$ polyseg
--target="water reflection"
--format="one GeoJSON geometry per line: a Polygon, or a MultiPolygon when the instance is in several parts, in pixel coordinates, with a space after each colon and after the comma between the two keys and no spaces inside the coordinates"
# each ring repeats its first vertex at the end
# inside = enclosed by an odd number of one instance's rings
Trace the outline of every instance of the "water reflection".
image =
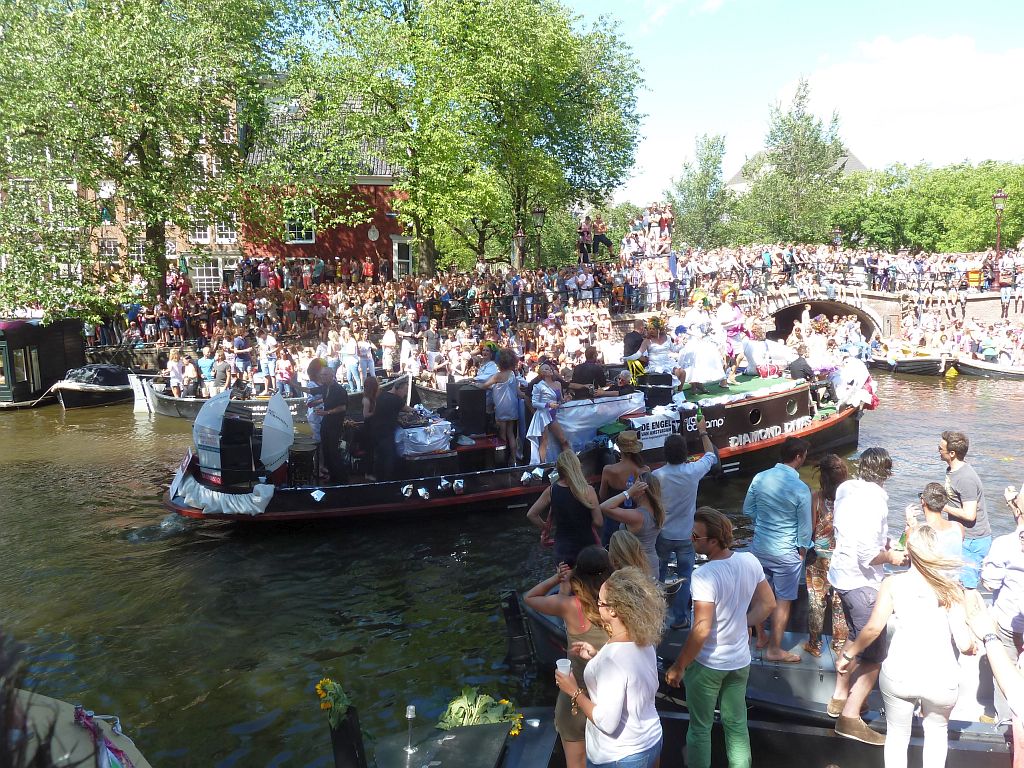
{"type": "MultiPolygon", "coordinates": [[[[403,728],[404,706],[415,703],[425,720],[436,717],[463,684],[479,685],[522,702],[547,701],[547,686],[510,674],[501,664],[505,649],[496,596],[503,587],[528,587],[552,567],[522,509],[438,520],[429,527],[397,521],[280,527],[250,527],[186,522],[165,513],[158,498],[190,440],[190,425],[182,420],[133,414],[130,407],[62,413],[59,408],[0,414],[0,592],[4,627],[31,646],[31,679],[43,692],[122,715],[126,728],[155,764],[327,766],[328,735],[312,693],[313,682],[325,673],[343,681],[360,704],[364,727],[377,735],[403,728]]],[[[1013,528],[1000,489],[1023,480],[1014,450],[1024,411],[1024,394],[1018,383],[959,378],[951,381],[880,376],[881,409],[863,417],[860,446],[883,445],[894,455],[896,473],[888,485],[894,526],[925,483],[943,478],[936,447],[942,429],[963,429],[973,440],[969,458],[985,482],[993,528],[1000,533],[1013,528]]],[[[731,513],[739,514],[746,484],[733,481],[701,498],[731,513]]]]}

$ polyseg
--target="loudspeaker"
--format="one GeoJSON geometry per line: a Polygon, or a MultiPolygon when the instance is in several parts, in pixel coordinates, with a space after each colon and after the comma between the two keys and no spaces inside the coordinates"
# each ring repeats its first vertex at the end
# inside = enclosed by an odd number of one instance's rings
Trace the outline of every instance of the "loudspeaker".
{"type": "Polygon", "coordinates": [[[673,387],[669,386],[653,385],[638,385],[637,389],[645,394],[645,404],[648,409],[658,406],[670,404],[672,401],[673,387]]]}
{"type": "Polygon", "coordinates": [[[671,374],[665,373],[647,373],[638,377],[637,381],[638,385],[656,386],[671,386],[673,382],[671,374]]]}
{"type": "Polygon", "coordinates": [[[450,377],[446,384],[447,404],[447,408],[452,409],[457,408],[459,404],[459,393],[462,388],[466,386],[473,386],[475,382],[471,379],[452,380],[450,377]]]}
{"type": "Polygon", "coordinates": [[[463,433],[469,435],[486,434],[486,401],[487,391],[473,386],[461,388],[458,393],[458,421],[463,433]]]}

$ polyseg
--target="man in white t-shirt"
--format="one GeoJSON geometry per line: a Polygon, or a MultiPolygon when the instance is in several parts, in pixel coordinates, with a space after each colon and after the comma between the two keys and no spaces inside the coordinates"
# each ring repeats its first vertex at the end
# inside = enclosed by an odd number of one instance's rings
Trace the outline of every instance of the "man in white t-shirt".
{"type": "Polygon", "coordinates": [[[748,627],[765,621],[775,608],[775,598],[757,558],[747,552],[734,552],[730,549],[733,539],[732,524],[721,512],[703,506],[696,511],[692,536],[696,552],[707,556],[708,562],[694,572],[692,580],[693,615],[691,632],[677,659],[666,672],[665,680],[674,687],[684,678],[690,719],[686,741],[686,765],[690,768],[711,768],[711,733],[716,706],[720,708],[729,766],[751,765],[745,694],[751,661],[748,627]]]}

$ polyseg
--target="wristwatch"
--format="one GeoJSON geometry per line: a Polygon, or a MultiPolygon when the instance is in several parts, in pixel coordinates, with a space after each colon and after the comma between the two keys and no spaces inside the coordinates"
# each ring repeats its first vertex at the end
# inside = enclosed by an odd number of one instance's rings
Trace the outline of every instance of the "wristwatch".
{"type": "Polygon", "coordinates": [[[987,645],[988,642],[993,641],[1001,641],[999,637],[996,633],[987,633],[982,639],[983,645],[987,645]]]}

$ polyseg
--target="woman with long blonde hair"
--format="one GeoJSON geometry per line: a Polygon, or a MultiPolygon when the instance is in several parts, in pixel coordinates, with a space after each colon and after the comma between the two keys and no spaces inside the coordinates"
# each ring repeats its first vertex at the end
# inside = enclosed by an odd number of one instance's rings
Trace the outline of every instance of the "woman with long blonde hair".
{"type": "Polygon", "coordinates": [[[937,544],[936,533],[930,525],[923,525],[911,530],[906,541],[911,567],[905,572],[890,576],[883,581],[870,619],[856,640],[847,643],[836,663],[837,673],[845,674],[855,656],[869,646],[886,628],[890,617],[895,617],[895,631],[878,679],[884,702],[887,731],[884,749],[885,768],[905,768],[914,710],[920,705],[924,729],[923,768],[942,768],[946,761],[948,720],[958,694],[959,665],[951,643],[943,639],[951,636],[962,653],[974,653],[973,641],[966,625],[964,590],[955,577],[963,563],[942,553],[937,544]]]}
{"type": "MultiPolygon", "coordinates": [[[[600,588],[613,572],[608,552],[596,545],[591,545],[580,551],[574,569],[562,562],[553,576],[537,584],[524,597],[525,603],[536,611],[561,618],[566,626],[567,646],[574,676],[582,680],[588,661],[572,651],[573,644],[586,643],[596,651],[604,645],[608,638],[598,605],[600,588]],[[553,594],[549,594],[557,584],[559,590],[553,594]]],[[[560,692],[555,709],[555,727],[562,741],[566,759],[566,768],[586,768],[585,733],[586,719],[578,710],[573,714],[569,695],[560,692]]]]}
{"type": "Polygon", "coordinates": [[[601,509],[605,516],[619,523],[639,540],[648,564],[649,573],[656,575],[659,570],[659,561],[656,549],[656,542],[665,520],[665,512],[661,494],[660,481],[654,474],[641,474],[642,480],[627,488],[622,492],[602,502],[601,509]]]}
{"type": "Polygon", "coordinates": [[[582,548],[598,543],[595,529],[600,527],[603,520],[596,493],[587,481],[577,456],[569,449],[559,454],[556,464],[558,472],[558,480],[546,488],[527,513],[527,519],[534,525],[543,530],[550,524],[554,527],[555,558],[557,562],[564,562],[571,567],[582,548]],[[549,512],[547,518],[541,517],[545,511],[549,512]]]}
{"type": "Polygon", "coordinates": [[[659,585],[640,569],[628,567],[614,572],[601,587],[597,604],[609,640],[598,650],[584,641],[574,642],[570,651],[590,661],[581,680],[573,673],[555,673],[556,684],[569,698],[571,707],[586,716],[586,756],[588,765],[627,765],[644,768],[657,765],[662,745],[662,728],[654,702],[659,687],[656,648],[664,630],[666,603],[659,585]]]}
{"type": "Polygon", "coordinates": [[[645,572],[649,572],[649,563],[638,538],[627,530],[621,529],[614,532],[610,538],[608,550],[613,568],[617,570],[627,567],[635,567],[645,572]]]}

